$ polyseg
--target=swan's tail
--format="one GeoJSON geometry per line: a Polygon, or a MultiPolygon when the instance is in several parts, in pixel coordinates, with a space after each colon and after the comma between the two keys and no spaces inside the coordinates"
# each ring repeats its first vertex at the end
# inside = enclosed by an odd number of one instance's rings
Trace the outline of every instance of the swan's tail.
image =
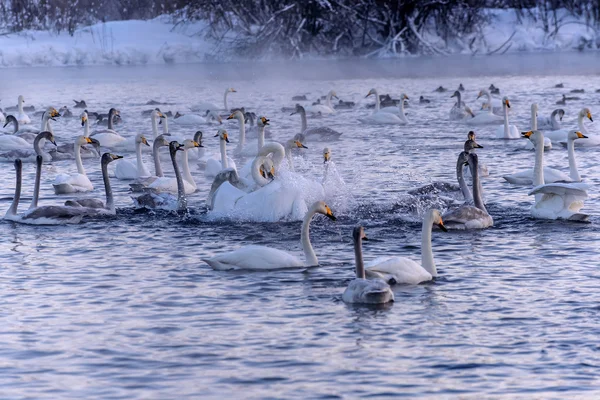
{"type": "Polygon", "coordinates": [[[589,215],[581,213],[576,213],[574,214],[567,219],[571,221],[584,222],[588,222],[589,218],[589,215]]]}
{"type": "Polygon", "coordinates": [[[53,184],[54,190],[55,190],[55,194],[59,195],[60,194],[66,194],[75,193],[76,191],[74,190],[72,185],[65,183],[61,184],[53,184]]]}

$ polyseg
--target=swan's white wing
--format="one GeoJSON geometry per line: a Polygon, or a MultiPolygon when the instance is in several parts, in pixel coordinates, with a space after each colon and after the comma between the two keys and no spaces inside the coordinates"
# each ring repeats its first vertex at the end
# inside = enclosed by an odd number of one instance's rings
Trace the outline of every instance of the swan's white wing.
{"type": "Polygon", "coordinates": [[[394,301],[394,295],[387,283],[380,279],[367,280],[358,278],[351,281],[345,290],[342,296],[342,300],[347,303],[354,304],[383,304],[389,302],[394,301]]]}
{"type": "Polygon", "coordinates": [[[127,140],[120,135],[116,135],[112,133],[100,133],[93,136],[96,140],[100,141],[100,146],[109,148],[113,147],[117,147],[127,140]]]}
{"type": "Polygon", "coordinates": [[[326,114],[330,114],[336,112],[328,106],[320,104],[322,105],[318,105],[310,106],[305,107],[305,111],[308,113],[317,114],[317,113],[326,114]]]}
{"type": "Polygon", "coordinates": [[[472,118],[467,121],[471,124],[498,124],[503,123],[503,118],[497,115],[488,112],[484,112],[476,115],[472,118]]]}
{"type": "Polygon", "coordinates": [[[0,135],[0,150],[4,151],[19,150],[25,150],[30,148],[32,145],[25,140],[19,137],[10,135],[0,135]]]}
{"type": "Polygon", "coordinates": [[[385,124],[403,124],[405,123],[398,115],[379,111],[360,121],[368,123],[385,124]]]}
{"type": "Polygon", "coordinates": [[[410,259],[403,257],[393,257],[389,258],[379,258],[369,262],[366,266],[366,272],[375,272],[381,274],[387,282],[391,276],[398,284],[416,284],[431,280],[432,278],[431,274],[424,269],[421,265],[410,259]]]}
{"type": "Polygon", "coordinates": [[[224,182],[219,188],[214,195],[212,202],[212,211],[216,213],[226,213],[231,211],[235,209],[236,202],[242,197],[246,195],[247,193],[235,187],[228,182],[224,182]]]}
{"type": "Polygon", "coordinates": [[[115,178],[122,180],[133,180],[137,178],[137,167],[135,163],[129,160],[125,160],[121,159],[122,160],[118,160],[115,171],[115,178]]]}
{"type": "Polygon", "coordinates": [[[590,185],[583,183],[552,183],[538,186],[532,189],[527,195],[533,195],[541,193],[544,194],[552,194],[560,196],[564,196],[568,195],[578,197],[582,199],[587,198],[587,191],[590,187],[590,185]]]}
{"type": "Polygon", "coordinates": [[[93,186],[91,182],[87,176],[82,174],[71,174],[73,175],[65,174],[61,174],[57,175],[52,185],[61,185],[66,184],[75,187],[75,191],[89,191],[93,190],[93,186]]]}
{"type": "Polygon", "coordinates": [[[214,269],[219,270],[230,270],[234,269],[255,270],[268,270],[303,267],[305,265],[298,258],[284,251],[263,246],[246,246],[231,252],[221,254],[209,259],[202,259],[214,269]]]}

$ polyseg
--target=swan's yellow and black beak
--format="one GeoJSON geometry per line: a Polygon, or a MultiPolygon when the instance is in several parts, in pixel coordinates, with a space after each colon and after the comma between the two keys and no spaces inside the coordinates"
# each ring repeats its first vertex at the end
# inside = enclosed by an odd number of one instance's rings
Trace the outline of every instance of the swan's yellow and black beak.
{"type": "Polygon", "coordinates": [[[265,117],[261,117],[261,122],[262,120],[263,125],[269,125],[270,120],[265,117]]]}
{"type": "Polygon", "coordinates": [[[483,91],[480,91],[478,94],[477,99],[478,99],[484,95],[483,91]]]}
{"type": "Polygon", "coordinates": [[[326,211],[325,215],[329,218],[334,221],[336,221],[336,217],[333,214],[329,206],[325,205],[325,209],[326,211]]]}
{"type": "Polygon", "coordinates": [[[232,89],[231,87],[230,92],[235,92],[233,93],[237,92],[233,87],[232,89]]]}
{"type": "Polygon", "coordinates": [[[593,120],[592,116],[590,112],[587,112],[587,117],[592,123],[593,121],[593,120]]]}
{"type": "Polygon", "coordinates": [[[403,100],[409,100],[409,98],[406,94],[403,96],[403,100]]]}
{"type": "Polygon", "coordinates": [[[296,140],[295,143],[298,148],[303,148],[308,149],[308,147],[307,147],[300,142],[301,141],[296,140]]]}
{"type": "Polygon", "coordinates": [[[529,139],[533,133],[533,131],[529,131],[527,132],[521,132],[522,137],[525,138],[529,139]]]}
{"type": "Polygon", "coordinates": [[[509,100],[507,99],[505,102],[506,106],[509,108],[511,108],[509,100]]]}
{"type": "Polygon", "coordinates": [[[82,127],[85,126],[85,123],[87,120],[88,119],[86,115],[83,115],[81,118],[81,125],[82,127]]]}
{"type": "Polygon", "coordinates": [[[275,170],[274,166],[271,166],[271,168],[269,172],[269,176],[272,180],[275,176],[275,170]]]}
{"type": "Polygon", "coordinates": [[[440,229],[445,232],[447,232],[448,231],[444,224],[442,219],[440,217],[440,220],[438,224],[437,224],[440,229]]]}
{"type": "Polygon", "coordinates": [[[149,146],[150,146],[150,145],[147,140],[143,135],[141,138],[141,142],[146,145],[149,146]]]}
{"type": "Polygon", "coordinates": [[[93,143],[92,139],[88,137],[85,138],[86,142],[86,143],[91,144],[93,143]]]}
{"type": "Polygon", "coordinates": [[[110,155],[113,160],[122,159],[123,157],[124,156],[118,155],[116,155],[111,153],[110,155]]]}
{"type": "Polygon", "coordinates": [[[485,148],[474,141],[472,142],[474,142],[473,147],[476,148],[485,148]]]}
{"type": "Polygon", "coordinates": [[[228,143],[229,143],[228,134],[226,133],[223,134],[223,139],[228,143]]]}
{"type": "Polygon", "coordinates": [[[323,154],[324,160],[324,164],[328,162],[330,160],[330,156],[331,157],[329,152],[327,152],[323,154]]]}
{"type": "Polygon", "coordinates": [[[234,119],[235,117],[234,113],[232,113],[232,114],[228,116],[227,120],[234,119]]]}
{"type": "Polygon", "coordinates": [[[576,133],[579,139],[580,138],[589,138],[581,133],[582,132],[577,131],[576,133]]]}
{"type": "Polygon", "coordinates": [[[193,142],[194,147],[204,147],[201,143],[194,141],[193,142]]]}

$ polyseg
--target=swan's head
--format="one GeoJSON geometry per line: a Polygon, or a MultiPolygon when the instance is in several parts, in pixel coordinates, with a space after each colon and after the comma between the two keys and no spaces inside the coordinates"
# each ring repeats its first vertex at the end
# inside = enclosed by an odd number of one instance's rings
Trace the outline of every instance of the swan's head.
{"type": "Polygon", "coordinates": [[[55,119],[56,117],[60,117],[62,115],[53,107],[49,107],[46,109],[46,113],[48,114],[49,119],[52,119],[53,121],[57,121],[55,119]]]}
{"type": "Polygon", "coordinates": [[[201,144],[194,140],[186,139],[183,143],[185,149],[197,148],[198,147],[203,147],[201,144]]]}
{"type": "Polygon", "coordinates": [[[409,100],[409,97],[405,94],[404,93],[400,96],[400,100],[402,101],[405,100],[409,100]]]}
{"type": "Polygon", "coordinates": [[[259,167],[259,171],[262,177],[266,179],[273,179],[275,175],[275,170],[273,161],[269,158],[265,158],[263,162],[259,167]]]}
{"type": "Polygon", "coordinates": [[[240,120],[238,121],[243,121],[244,119],[244,114],[239,110],[234,111],[236,112],[230,113],[232,114],[228,116],[227,120],[236,119],[240,120]]]}
{"type": "Polygon", "coordinates": [[[230,93],[234,93],[237,91],[233,88],[229,88],[225,91],[227,92],[230,93]]]}
{"type": "Polygon", "coordinates": [[[91,144],[93,143],[91,139],[82,135],[77,137],[75,143],[79,146],[83,146],[87,144],[91,144]]]}
{"type": "Polygon", "coordinates": [[[586,117],[592,122],[593,122],[593,120],[591,112],[589,108],[583,108],[580,113],[580,114],[583,118],[587,118],[586,117]]]}
{"type": "Polygon", "coordinates": [[[86,111],[85,111],[80,115],[81,121],[81,126],[85,126],[85,124],[88,120],[88,115],[86,111]]]}
{"type": "Polygon", "coordinates": [[[485,96],[489,94],[485,89],[483,89],[479,91],[477,98],[478,100],[481,97],[485,96]]]}
{"type": "Polygon", "coordinates": [[[504,105],[509,108],[511,107],[510,104],[508,97],[504,96],[502,100],[503,105],[504,105]]]}
{"type": "Polygon", "coordinates": [[[313,208],[316,212],[324,215],[334,221],[336,220],[336,218],[333,214],[329,206],[323,201],[317,201],[317,202],[313,204],[313,208]]]}
{"type": "Polygon", "coordinates": [[[533,103],[531,106],[531,110],[533,115],[537,116],[538,111],[538,107],[537,103],[533,103]]]}
{"type": "Polygon", "coordinates": [[[447,233],[447,229],[444,225],[440,211],[436,209],[430,209],[427,215],[432,222],[432,224],[437,226],[442,230],[447,233]]]}
{"type": "Polygon", "coordinates": [[[268,119],[264,116],[260,116],[258,119],[257,124],[259,127],[263,127],[269,125],[270,120],[268,119]]]}
{"type": "Polygon", "coordinates": [[[217,133],[218,134],[214,136],[220,138],[220,140],[224,140],[225,142],[229,143],[228,134],[226,130],[224,129],[219,129],[217,133]]]}
{"type": "Polygon", "coordinates": [[[25,101],[23,95],[19,95],[18,98],[18,102],[20,103],[24,103],[25,101]]]}
{"type": "Polygon", "coordinates": [[[330,149],[326,147],[323,151],[324,164],[331,160],[331,154],[330,149]]]}
{"type": "Polygon", "coordinates": [[[460,92],[457,90],[458,91],[454,91],[454,92],[451,97],[451,98],[455,97],[459,97],[460,96],[460,92]]]}
{"type": "Polygon", "coordinates": [[[124,156],[117,155],[110,153],[104,153],[101,158],[101,163],[103,164],[107,164],[118,159],[122,159],[123,157],[124,156]]]}
{"type": "Polygon", "coordinates": [[[374,87],[373,89],[371,89],[365,97],[366,98],[370,96],[370,95],[374,95],[377,96],[377,91],[374,87]]]}
{"type": "Polygon", "coordinates": [[[523,138],[526,138],[530,140],[537,148],[537,144],[543,144],[544,138],[543,133],[539,131],[529,131],[525,132],[522,132],[521,134],[523,138]]]}
{"type": "Polygon", "coordinates": [[[580,131],[572,130],[568,132],[568,139],[571,140],[581,139],[588,138],[587,136],[583,135],[580,131]]]}
{"type": "Polygon", "coordinates": [[[358,226],[353,229],[353,238],[355,243],[357,243],[363,240],[368,240],[367,235],[366,237],[365,231],[363,226],[358,226]]]}
{"type": "Polygon", "coordinates": [[[295,106],[295,110],[289,115],[293,115],[299,113],[305,113],[305,111],[304,107],[299,104],[296,104],[295,106]]]}
{"type": "Polygon", "coordinates": [[[478,164],[478,155],[475,153],[469,153],[468,156],[468,164],[473,168],[477,168],[478,164]]]}
{"type": "MultiPolygon", "coordinates": [[[[468,156],[469,152],[465,149],[465,151],[461,152],[457,160],[457,167],[460,166],[464,166],[468,165],[468,156]]],[[[466,148],[466,143],[465,146],[466,148]]]]}
{"type": "Polygon", "coordinates": [[[165,134],[164,134],[157,136],[154,140],[153,146],[155,149],[159,147],[165,147],[169,146],[169,142],[167,139],[167,137],[171,136],[171,135],[167,133],[165,134]]]}
{"type": "Polygon", "coordinates": [[[296,147],[297,148],[303,148],[307,149],[308,147],[303,144],[302,144],[300,140],[293,138],[295,139],[290,139],[287,143],[289,149],[296,147]]]}
{"type": "Polygon", "coordinates": [[[171,141],[169,144],[169,150],[172,157],[174,156],[177,151],[183,151],[184,149],[184,145],[179,143],[176,141],[171,141]]]}
{"type": "Polygon", "coordinates": [[[36,138],[37,140],[38,138],[42,139],[42,138],[47,140],[56,146],[57,146],[54,136],[52,133],[52,132],[47,131],[43,131],[38,134],[36,138]]]}
{"type": "Polygon", "coordinates": [[[151,114],[153,119],[160,118],[166,118],[164,114],[161,112],[159,108],[157,108],[153,110],[151,114]]]}
{"type": "Polygon", "coordinates": [[[138,143],[144,144],[148,146],[149,146],[149,144],[146,138],[143,134],[137,134],[135,140],[136,145],[138,143]]]}
{"type": "Polygon", "coordinates": [[[483,146],[479,145],[474,139],[470,139],[466,141],[464,145],[464,150],[465,152],[469,152],[474,149],[479,148],[483,148],[483,146]]]}
{"type": "Polygon", "coordinates": [[[335,91],[333,90],[332,89],[329,93],[331,97],[338,99],[339,99],[335,91]]]}
{"type": "Polygon", "coordinates": [[[221,117],[217,112],[213,111],[209,111],[208,115],[220,124],[222,124],[222,119],[221,117]]]}
{"type": "Polygon", "coordinates": [[[194,141],[199,143],[199,147],[204,147],[202,144],[203,132],[201,131],[197,131],[194,135],[194,141]]]}
{"type": "Polygon", "coordinates": [[[562,109],[557,109],[556,112],[559,117],[559,119],[561,122],[565,114],[565,111],[562,109]]]}
{"type": "Polygon", "coordinates": [[[19,125],[18,124],[17,118],[12,115],[7,115],[6,118],[6,122],[3,127],[5,128],[5,127],[11,123],[19,125]]]}

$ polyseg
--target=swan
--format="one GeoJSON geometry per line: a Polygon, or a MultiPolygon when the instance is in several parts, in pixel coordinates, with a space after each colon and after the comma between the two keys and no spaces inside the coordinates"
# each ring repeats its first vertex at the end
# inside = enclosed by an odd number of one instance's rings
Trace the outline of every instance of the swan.
{"type": "Polygon", "coordinates": [[[465,119],[469,120],[470,118],[474,117],[474,115],[470,108],[466,107],[465,103],[461,99],[461,93],[457,89],[451,97],[451,98],[456,97],[457,101],[453,106],[450,111],[450,120],[460,120],[465,119]]]}
{"type": "MultiPolygon", "coordinates": [[[[370,95],[375,95],[375,110],[377,111],[386,112],[394,114],[398,114],[398,106],[392,106],[382,107],[381,103],[383,97],[384,101],[392,102],[389,104],[394,104],[392,99],[388,95],[384,95],[380,96],[377,89],[373,88],[366,97],[370,95]]],[[[403,102],[409,98],[407,97],[405,98],[406,95],[403,94],[397,103],[403,102]]]]}
{"type": "Polygon", "coordinates": [[[89,136],[93,137],[100,142],[101,146],[107,148],[113,148],[125,145],[126,139],[116,132],[113,127],[113,115],[120,115],[119,111],[113,108],[109,109],[108,123],[108,127],[109,128],[95,131],[89,136]]]}
{"type": "MultiPolygon", "coordinates": [[[[578,116],[578,130],[588,137],[588,140],[584,141],[577,141],[575,144],[576,147],[582,146],[583,147],[590,147],[600,145],[600,138],[597,136],[593,136],[588,133],[587,129],[583,123],[584,118],[586,118],[593,122],[592,114],[589,108],[583,108],[580,112],[578,116]]],[[[553,142],[556,138],[563,147],[567,147],[567,138],[563,130],[548,132],[548,133],[552,138],[553,142]]]]}
{"type": "MultiPolygon", "coordinates": [[[[522,133],[524,137],[536,142],[534,174],[534,187],[527,195],[535,195],[535,202],[531,209],[531,213],[534,218],[555,220],[560,219],[579,221],[586,221],[589,216],[579,212],[584,205],[584,201],[587,197],[587,191],[589,185],[581,183],[560,183],[544,184],[543,155],[543,150],[541,145],[543,142],[543,133],[539,131],[533,132],[531,131],[522,133]]],[[[586,138],[581,132],[574,132],[571,137],[586,138]]],[[[573,148],[573,142],[571,142],[571,148],[573,148]]]]}
{"type": "Polygon", "coordinates": [[[222,118],[217,112],[213,111],[208,111],[205,117],[199,115],[193,114],[182,114],[176,113],[173,119],[174,122],[181,125],[190,125],[207,124],[212,122],[213,120],[219,124],[222,124],[222,118]]]}
{"type": "Polygon", "coordinates": [[[54,139],[54,135],[48,131],[38,133],[33,143],[33,150],[30,150],[31,144],[27,143],[27,148],[23,149],[16,149],[0,154],[0,162],[10,162],[17,158],[21,159],[24,162],[35,162],[37,155],[41,155],[46,162],[53,160],[50,154],[42,151],[41,146],[42,140],[47,140],[56,146],[56,143],[54,139]]]}
{"type": "MultiPolygon", "coordinates": [[[[532,103],[531,108],[531,130],[534,131],[538,130],[538,106],[536,103],[532,103]]],[[[544,138],[544,150],[547,151],[551,149],[552,148],[552,144],[549,138],[544,138]]],[[[526,145],[526,149],[531,150],[533,149],[533,144],[531,141],[527,141],[526,145]]]]}
{"type": "Polygon", "coordinates": [[[155,175],[150,177],[138,178],[135,182],[130,184],[131,190],[135,192],[140,191],[152,184],[155,180],[164,176],[162,169],[161,162],[159,154],[159,149],[162,147],[168,147],[170,142],[166,139],[171,137],[169,134],[163,134],[156,137],[153,143],[153,152],[152,152],[155,169],[155,175]]]}
{"type": "Polygon", "coordinates": [[[504,96],[502,100],[503,111],[504,117],[504,122],[503,126],[497,128],[496,133],[496,138],[505,139],[518,139],[521,137],[519,131],[515,125],[509,125],[508,114],[508,110],[510,107],[510,103],[508,97],[504,96]]]}
{"type": "Polygon", "coordinates": [[[188,154],[191,149],[202,147],[201,144],[193,140],[187,139],[183,140],[182,163],[182,175],[186,189],[186,194],[194,193],[197,189],[197,185],[191,173],[189,166],[188,154]],[[193,191],[189,192],[187,186],[191,186],[193,189],[193,191]]]}
{"type": "Polygon", "coordinates": [[[315,266],[319,264],[317,257],[310,241],[309,230],[309,226],[315,214],[323,214],[335,222],[336,219],[331,210],[323,201],[318,201],[313,204],[305,214],[301,229],[301,241],[305,259],[304,263],[297,257],[284,251],[264,246],[255,246],[257,245],[246,246],[233,251],[221,254],[211,258],[207,258],[201,259],[216,270],[267,270],[291,268],[298,268],[308,266],[315,266]]]}
{"type": "Polygon", "coordinates": [[[152,136],[154,141],[159,135],[158,128],[158,122],[156,122],[167,117],[159,110],[157,108],[150,113],[152,130],[152,136]]]}
{"type": "Polygon", "coordinates": [[[421,249],[421,265],[410,259],[403,257],[380,258],[373,261],[366,266],[366,276],[369,278],[379,278],[391,284],[417,284],[431,280],[437,276],[437,271],[433,256],[431,240],[432,229],[433,225],[436,225],[445,232],[447,231],[439,211],[435,209],[429,209],[426,214],[422,226],[421,249]]]}
{"type": "Polygon", "coordinates": [[[472,176],[473,198],[474,206],[465,203],[456,209],[447,212],[442,217],[445,222],[445,226],[449,229],[482,229],[493,226],[493,219],[488,213],[481,196],[481,188],[478,173],[478,156],[474,153],[469,153],[467,157],[472,176]]]}
{"type": "Polygon", "coordinates": [[[41,172],[43,160],[42,156],[36,156],[36,172],[34,190],[32,201],[28,210],[21,214],[17,214],[17,210],[20,198],[21,186],[22,163],[20,159],[15,159],[16,179],[16,184],[15,195],[12,203],[4,218],[11,221],[27,224],[40,225],[73,224],[79,223],[85,214],[79,208],[64,206],[38,206],[41,176],[41,172]]]}
{"type": "Polygon", "coordinates": [[[363,226],[353,228],[353,238],[355,255],[356,273],[356,278],[349,283],[342,296],[342,300],[347,303],[356,304],[382,304],[394,301],[394,295],[389,285],[381,279],[366,279],[364,264],[362,253],[362,240],[367,240],[363,226]]]}
{"type": "MultiPolygon", "coordinates": [[[[376,105],[373,114],[364,119],[359,120],[364,123],[389,124],[405,124],[408,122],[404,114],[404,102],[402,98],[399,104],[400,113],[398,115],[394,113],[387,112],[380,109],[379,97],[377,93],[376,89],[371,89],[366,96],[375,95],[376,99],[376,105]]],[[[405,95],[401,96],[404,97],[405,95]]]]}
{"type": "Polygon", "coordinates": [[[215,136],[220,138],[220,153],[221,159],[220,161],[214,158],[207,159],[205,170],[205,176],[208,178],[214,178],[220,171],[224,169],[231,168],[237,169],[235,163],[232,159],[227,156],[226,149],[226,143],[229,143],[228,134],[226,130],[221,128],[215,136]]]}
{"type": "Polygon", "coordinates": [[[324,167],[324,172],[322,182],[323,188],[345,186],[346,184],[344,180],[337,170],[335,163],[331,158],[331,150],[327,147],[323,149],[324,167]]]}
{"type": "Polygon", "coordinates": [[[23,104],[25,101],[23,96],[19,94],[18,99],[18,112],[16,117],[18,122],[23,125],[32,123],[31,122],[31,120],[28,115],[24,112],[23,108],[23,104]]]}
{"type": "MultiPolygon", "coordinates": [[[[565,113],[564,109],[556,109],[551,113],[550,117],[538,117],[537,122],[539,129],[554,131],[562,129],[561,122],[565,113]],[[558,115],[559,121],[556,120],[558,115]]],[[[546,139],[549,136],[546,134],[546,139]]]]}
{"type": "MultiPolygon", "coordinates": [[[[503,112],[503,107],[502,102],[498,99],[492,98],[489,91],[484,89],[478,93],[477,99],[481,98],[481,97],[485,96],[487,101],[483,103],[481,108],[482,110],[487,109],[490,113],[499,114],[503,112]]],[[[492,90],[494,89],[490,88],[492,90]]],[[[499,94],[499,92],[496,93],[499,94]]]]}
{"type": "Polygon", "coordinates": [[[328,127],[321,127],[307,128],[307,124],[306,111],[304,107],[298,104],[296,104],[295,110],[289,115],[299,114],[301,118],[302,127],[300,133],[308,140],[333,140],[338,139],[342,134],[328,127]]]}
{"type": "Polygon", "coordinates": [[[333,97],[338,98],[335,91],[332,90],[327,94],[325,104],[318,104],[305,107],[305,111],[312,114],[330,114],[335,113],[335,110],[331,103],[331,98],[333,97]]]}
{"type": "MultiPolygon", "coordinates": [[[[30,143],[24,139],[20,137],[8,134],[2,134],[0,137],[0,151],[9,151],[26,149],[30,147],[30,143]]],[[[14,118],[12,115],[9,115],[7,119],[14,118]]]]}
{"type": "MultiPolygon", "coordinates": [[[[480,112],[467,121],[471,124],[498,124],[503,122],[503,117],[500,116],[493,113],[492,109],[489,106],[486,111],[480,112]]],[[[491,97],[487,90],[481,90],[477,98],[479,99],[482,96],[487,96],[489,100],[491,97]]]]}
{"type": "Polygon", "coordinates": [[[142,144],[150,146],[145,136],[141,134],[137,134],[135,138],[136,160],[135,165],[132,161],[123,159],[118,162],[115,171],[115,177],[120,180],[131,180],[144,177],[148,177],[151,175],[144,163],[142,159],[142,144]]]}
{"type": "MultiPolygon", "coordinates": [[[[158,176],[158,172],[162,175],[162,170],[160,160],[157,161],[158,156],[155,156],[155,165],[157,176],[155,177],[150,177],[149,180],[145,181],[149,190],[157,193],[178,193],[179,189],[177,177],[173,178],[170,177],[158,176]]],[[[182,177],[182,181],[184,190],[184,194],[192,194],[197,190],[197,186],[192,176],[189,168],[188,159],[186,154],[188,149],[199,147],[200,144],[192,140],[187,139],[179,146],[178,151],[184,151],[182,167],[183,172],[182,177]]],[[[132,187],[133,190],[139,190],[141,186],[137,185],[132,187]]],[[[163,138],[169,134],[162,134],[163,138]]],[[[158,147],[156,152],[158,155],[158,147]]]]}
{"type": "Polygon", "coordinates": [[[239,124],[239,128],[240,132],[238,144],[234,151],[236,154],[240,154],[248,152],[254,147],[252,145],[250,149],[245,148],[246,144],[245,141],[246,137],[245,116],[241,111],[237,110],[228,116],[227,120],[236,119],[239,124]]]}
{"type": "Polygon", "coordinates": [[[75,160],[77,168],[77,173],[72,175],[64,174],[57,175],[53,183],[55,194],[66,194],[93,191],[93,185],[87,176],[82,163],[81,154],[81,146],[92,143],[92,139],[82,136],[78,136],[75,141],[74,148],[75,160]]]}
{"type": "Polygon", "coordinates": [[[124,157],[108,153],[104,153],[101,158],[101,167],[105,191],[106,201],[105,203],[98,199],[92,198],[88,198],[69,200],[65,202],[65,206],[74,207],[81,207],[83,212],[87,215],[115,215],[116,212],[112,190],[110,183],[110,179],[108,175],[108,164],[115,160],[121,159],[124,157]]]}
{"type": "MultiPolygon", "coordinates": [[[[192,108],[192,111],[196,112],[215,111],[223,110],[212,103],[208,102],[201,102],[201,103],[197,105],[192,108]]],[[[227,99],[229,93],[236,93],[236,90],[233,88],[228,88],[225,90],[224,97],[224,110],[229,110],[227,99]]]]}
{"type": "Polygon", "coordinates": [[[200,165],[206,165],[206,161],[212,157],[212,153],[203,146],[203,131],[197,131],[194,135],[194,139],[192,139],[200,145],[195,152],[196,159],[200,165]]]}
{"type": "MultiPolygon", "coordinates": [[[[61,160],[70,159],[75,157],[75,149],[73,145],[67,144],[59,145],[54,149],[49,151],[53,160],[61,160]]],[[[100,144],[95,138],[90,138],[92,147],[91,149],[84,146],[80,146],[80,156],[83,158],[94,158],[100,156],[99,151],[100,144]]],[[[87,112],[84,111],[81,115],[81,123],[84,130],[83,137],[88,138],[89,136],[89,121],[87,112]]]]}
{"type": "MultiPolygon", "coordinates": [[[[583,138],[587,138],[587,136],[578,131],[569,131],[568,138],[568,149],[569,171],[569,175],[568,175],[561,171],[553,168],[543,167],[543,175],[546,184],[561,182],[580,182],[581,180],[577,167],[574,150],[574,143],[576,139],[583,138]]],[[[528,169],[518,173],[502,177],[511,184],[524,185],[533,185],[535,180],[535,174],[534,169],[528,169]]],[[[530,131],[526,133],[530,135],[530,131]]]]}
{"type": "Polygon", "coordinates": [[[176,158],[176,153],[183,150],[184,145],[172,140],[169,145],[169,151],[175,173],[177,184],[177,196],[167,192],[162,192],[158,193],[154,192],[148,192],[136,197],[132,197],[135,208],[160,209],[171,211],[185,211],[187,208],[187,201],[184,188],[184,181],[179,170],[176,158]]]}
{"type": "Polygon", "coordinates": [[[53,107],[48,107],[47,110],[42,113],[41,124],[39,130],[33,127],[25,126],[23,127],[19,125],[17,118],[12,115],[8,115],[5,123],[4,128],[10,124],[12,124],[13,129],[10,133],[23,139],[29,143],[32,143],[35,138],[37,134],[43,131],[48,131],[53,132],[52,128],[49,122],[50,118],[51,120],[56,121],[55,117],[59,117],[62,115],[53,107]]]}

